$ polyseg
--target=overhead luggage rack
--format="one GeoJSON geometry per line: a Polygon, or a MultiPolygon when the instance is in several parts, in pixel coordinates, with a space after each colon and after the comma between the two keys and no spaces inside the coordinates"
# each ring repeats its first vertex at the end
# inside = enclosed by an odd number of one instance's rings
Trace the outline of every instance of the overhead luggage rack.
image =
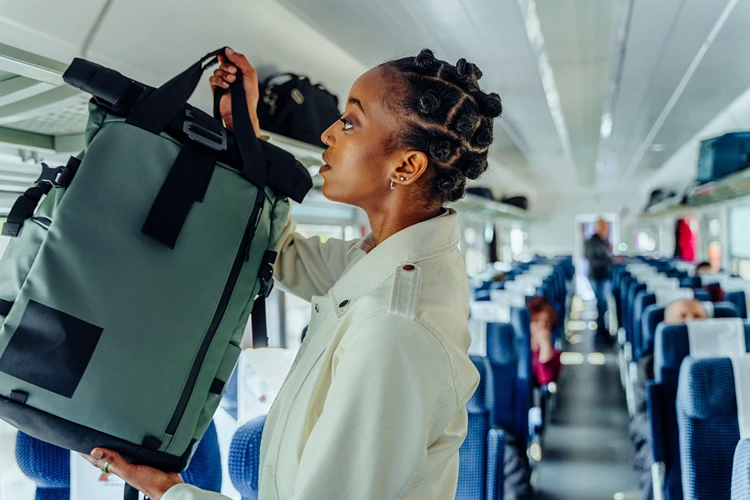
{"type": "Polygon", "coordinates": [[[452,208],[456,209],[460,214],[475,217],[498,219],[507,219],[525,221],[531,221],[532,217],[525,211],[510,205],[471,194],[466,194],[463,198],[448,205],[452,208]]]}
{"type": "Polygon", "coordinates": [[[684,196],[674,196],[650,207],[645,211],[642,217],[653,218],[688,212],[693,209],[720,203],[743,199],[750,196],[750,169],[746,169],[719,180],[695,186],[688,189],[684,196]]]}

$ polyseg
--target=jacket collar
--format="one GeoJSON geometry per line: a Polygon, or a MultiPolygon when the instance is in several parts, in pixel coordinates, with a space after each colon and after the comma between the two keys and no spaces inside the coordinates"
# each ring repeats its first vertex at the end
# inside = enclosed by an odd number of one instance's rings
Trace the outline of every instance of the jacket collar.
{"type": "Polygon", "coordinates": [[[410,263],[415,264],[421,261],[447,253],[457,248],[459,242],[458,215],[454,210],[448,209],[447,213],[409,227],[400,231],[373,248],[374,240],[371,232],[352,247],[349,256],[353,263],[328,293],[338,313],[342,313],[352,302],[365,295],[393,274],[400,267],[410,263]]]}

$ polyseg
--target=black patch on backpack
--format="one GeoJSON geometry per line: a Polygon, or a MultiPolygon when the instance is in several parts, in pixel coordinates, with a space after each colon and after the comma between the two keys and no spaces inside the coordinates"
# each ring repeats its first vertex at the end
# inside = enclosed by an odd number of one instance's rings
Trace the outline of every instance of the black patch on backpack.
{"type": "Polygon", "coordinates": [[[0,371],[39,387],[68,398],[72,397],[89,363],[103,331],[103,329],[78,318],[30,300],[21,321],[0,359],[0,371]]]}

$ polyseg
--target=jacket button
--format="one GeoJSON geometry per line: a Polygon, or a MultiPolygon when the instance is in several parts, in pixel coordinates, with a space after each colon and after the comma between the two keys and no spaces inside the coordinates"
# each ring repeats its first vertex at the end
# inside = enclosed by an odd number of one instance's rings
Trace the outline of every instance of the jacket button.
{"type": "Polygon", "coordinates": [[[343,308],[347,306],[349,304],[349,300],[345,300],[339,304],[339,308],[343,308]]]}
{"type": "Polygon", "coordinates": [[[314,309],[317,314],[319,311],[319,306],[317,303],[314,305],[314,309]]]}
{"type": "Polygon", "coordinates": [[[403,266],[403,270],[407,271],[411,271],[415,270],[415,266],[410,264],[406,264],[408,265],[403,266]]]}

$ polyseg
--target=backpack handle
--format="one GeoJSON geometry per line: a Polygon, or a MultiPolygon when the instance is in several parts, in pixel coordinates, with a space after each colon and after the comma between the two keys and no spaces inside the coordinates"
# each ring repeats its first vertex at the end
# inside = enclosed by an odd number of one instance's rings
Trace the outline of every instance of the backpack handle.
{"type": "Polygon", "coordinates": [[[182,111],[190,97],[196,88],[204,71],[218,62],[217,56],[224,53],[225,47],[209,53],[191,66],[155,90],[133,109],[125,122],[156,134],[161,133],[172,120],[182,111]]]}

